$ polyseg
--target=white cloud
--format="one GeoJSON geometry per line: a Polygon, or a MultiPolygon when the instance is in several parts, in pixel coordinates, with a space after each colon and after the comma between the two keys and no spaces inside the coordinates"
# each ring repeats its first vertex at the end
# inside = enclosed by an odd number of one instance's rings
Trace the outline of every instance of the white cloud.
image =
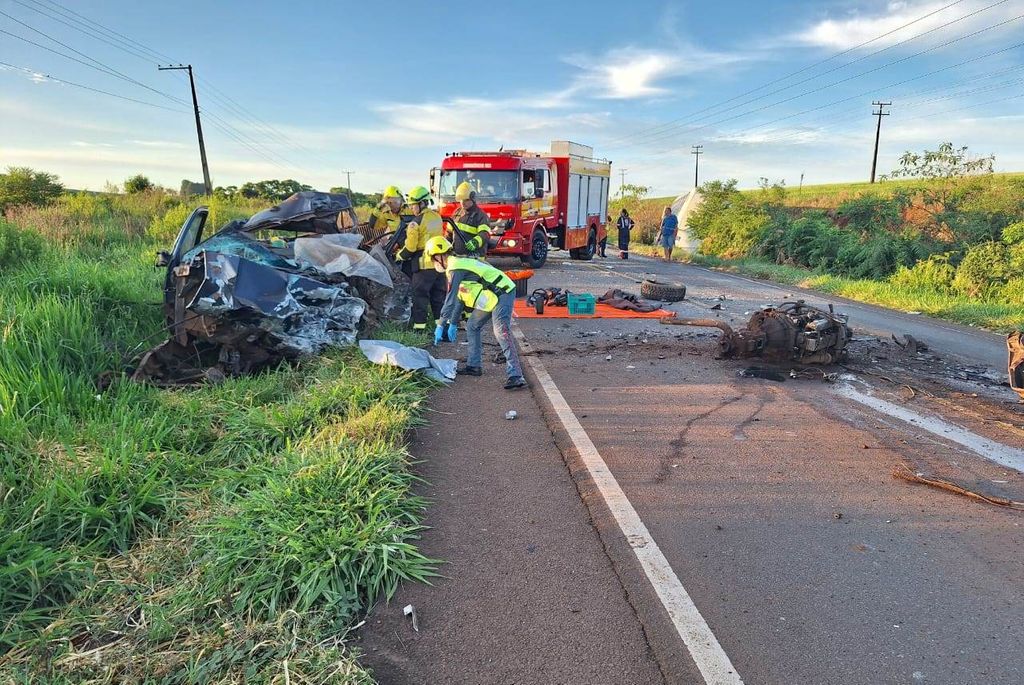
{"type": "MultiPolygon", "coordinates": [[[[992,3],[981,0],[968,0],[943,10],[950,3],[945,0],[929,0],[925,2],[889,2],[880,13],[854,12],[845,17],[823,19],[792,36],[795,42],[803,45],[842,50],[852,48],[887,33],[892,34],[866,45],[864,50],[873,50],[906,40],[916,35],[932,30],[979,10],[992,3]],[[918,21],[913,21],[921,17],[926,17],[918,21]]],[[[1004,3],[951,25],[948,30],[935,31],[934,35],[947,39],[956,35],[961,35],[1011,18],[1019,14],[1019,7],[1014,7],[1013,3],[1004,3]]]]}
{"type": "Polygon", "coordinates": [[[574,82],[574,91],[595,97],[611,99],[632,99],[658,96],[670,91],[663,83],[672,78],[716,70],[743,60],[742,55],[707,51],[683,45],[671,51],[638,49],[634,47],[617,48],[599,56],[577,54],[566,58],[566,62],[583,71],[574,82]]]}
{"type": "Polygon", "coordinates": [[[371,126],[319,128],[283,128],[285,134],[305,145],[329,145],[333,143],[353,143],[402,148],[434,148],[473,144],[491,146],[546,146],[550,139],[565,137],[568,133],[599,129],[606,124],[607,114],[592,111],[580,112],[571,110],[563,93],[526,98],[517,97],[496,99],[462,97],[425,103],[389,103],[374,106],[379,122],[371,126]]]}
{"type": "Polygon", "coordinates": [[[720,133],[709,138],[712,142],[721,143],[735,143],[741,145],[760,145],[778,143],[782,143],[798,145],[819,142],[825,138],[824,131],[818,128],[808,127],[796,127],[794,128],[787,128],[767,129],[763,131],[752,131],[733,133],[720,133]]]}

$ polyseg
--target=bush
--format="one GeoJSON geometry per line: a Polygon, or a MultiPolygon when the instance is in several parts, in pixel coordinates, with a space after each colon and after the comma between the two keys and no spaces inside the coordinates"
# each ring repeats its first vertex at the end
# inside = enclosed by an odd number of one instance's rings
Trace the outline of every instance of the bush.
{"type": "Polygon", "coordinates": [[[31,205],[40,206],[48,204],[58,197],[64,190],[56,175],[34,170],[27,167],[8,167],[6,174],[0,174],[0,213],[9,207],[19,205],[31,205]]]}
{"type": "Polygon", "coordinates": [[[1016,276],[1010,278],[1002,289],[1002,297],[1007,303],[1018,305],[1024,305],[1024,276],[1016,276]]]}
{"type": "Polygon", "coordinates": [[[841,203],[837,210],[837,217],[845,223],[848,228],[866,234],[870,234],[885,231],[891,232],[897,230],[902,222],[902,213],[907,204],[907,198],[900,193],[892,197],[885,198],[872,195],[867,195],[847,200],[841,203]]]}
{"type": "Polygon", "coordinates": [[[31,231],[20,229],[0,219],[0,269],[9,269],[34,260],[44,251],[44,241],[40,235],[31,231]]]}
{"type": "Polygon", "coordinates": [[[989,299],[998,295],[1011,276],[1010,253],[1005,244],[994,242],[988,242],[969,248],[957,269],[953,284],[956,291],[967,296],[989,299]]]}
{"type": "Polygon", "coordinates": [[[939,255],[933,255],[927,259],[919,261],[911,267],[900,266],[894,274],[887,280],[898,287],[916,290],[932,290],[944,293],[952,293],[956,270],[950,263],[950,253],[939,255]]]}
{"type": "Polygon", "coordinates": [[[1024,221],[1020,221],[1006,226],[1002,229],[1001,236],[1002,242],[1007,245],[1024,244],[1024,221]]]}
{"type": "Polygon", "coordinates": [[[135,194],[152,190],[156,187],[144,174],[137,174],[125,180],[124,187],[125,194],[135,194]]]}

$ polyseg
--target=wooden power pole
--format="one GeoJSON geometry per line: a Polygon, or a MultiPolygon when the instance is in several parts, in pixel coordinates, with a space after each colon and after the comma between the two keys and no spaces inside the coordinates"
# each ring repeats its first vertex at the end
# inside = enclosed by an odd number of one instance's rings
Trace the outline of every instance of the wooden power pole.
{"type": "Polygon", "coordinates": [[[892,102],[883,102],[875,101],[871,104],[878,107],[878,112],[873,111],[873,115],[877,117],[877,122],[876,135],[870,181],[872,184],[875,183],[876,177],[877,161],[880,137],[880,132],[882,117],[889,115],[889,112],[885,112],[883,108],[891,106],[892,102]]]}
{"type": "Polygon", "coordinates": [[[699,156],[704,153],[702,152],[703,145],[693,145],[691,152],[695,157],[695,177],[694,186],[695,188],[699,187],[699,156]]]}
{"type": "Polygon", "coordinates": [[[200,112],[198,104],[192,65],[179,65],[176,66],[158,67],[159,70],[187,70],[189,75],[199,147],[206,195],[209,196],[213,194],[213,189],[209,171],[205,146],[201,124],[200,112]]]}

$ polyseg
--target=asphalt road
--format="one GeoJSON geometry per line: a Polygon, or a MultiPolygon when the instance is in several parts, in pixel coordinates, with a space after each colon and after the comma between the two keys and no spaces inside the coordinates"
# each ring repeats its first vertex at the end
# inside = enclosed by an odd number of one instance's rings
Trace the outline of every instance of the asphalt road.
{"type": "MultiPolygon", "coordinates": [[[[989,461],[928,431],[849,401],[821,381],[774,382],[736,377],[743,363],[713,360],[717,332],[661,326],[652,321],[530,319],[519,321],[534,360],[551,379],[744,683],[1024,683],[1024,547],[1021,543],[1023,514],[892,478],[897,464],[927,465],[951,474],[1024,493],[1022,474],[989,461]]],[[[688,301],[674,307],[685,316],[703,315],[716,302],[737,322],[759,304],[800,296],[815,304],[836,303],[859,335],[913,334],[939,356],[1000,371],[1006,360],[1001,336],[962,327],[687,266],[633,258],[629,262],[549,263],[531,282],[531,287],[557,286],[598,294],[611,287],[637,288],[634,282],[650,272],[688,284],[688,301]]],[[[668,682],[695,682],[694,663],[635,548],[609,511],[599,478],[585,468],[581,449],[533,375],[534,390],[566,458],[668,682]]],[[[1006,405],[992,437],[1011,450],[1024,446],[1024,414],[1011,405],[1012,394],[995,387],[992,400],[1006,405]]],[[[956,411],[937,420],[962,418],[956,411]]]]}

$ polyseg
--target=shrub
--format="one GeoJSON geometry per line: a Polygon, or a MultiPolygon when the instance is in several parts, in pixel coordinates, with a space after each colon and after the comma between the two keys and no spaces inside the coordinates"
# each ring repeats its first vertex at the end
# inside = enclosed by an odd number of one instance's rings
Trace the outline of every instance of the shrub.
{"type": "Polygon", "coordinates": [[[23,204],[40,206],[48,204],[58,197],[64,190],[56,175],[34,170],[27,167],[8,167],[6,174],[0,174],[0,213],[9,207],[23,204]]]}
{"type": "Polygon", "coordinates": [[[1002,243],[1009,245],[1020,244],[1024,244],[1024,221],[1020,221],[1006,226],[1002,229],[1001,236],[1002,243]]]}
{"type": "Polygon", "coordinates": [[[992,298],[998,294],[1011,276],[1010,254],[1005,244],[994,242],[988,242],[969,248],[958,268],[952,285],[958,292],[970,297],[992,298]]]}
{"type": "Polygon", "coordinates": [[[155,186],[144,174],[137,174],[125,180],[124,187],[125,193],[130,194],[135,194],[147,191],[153,190],[155,186]]]}
{"type": "Polygon", "coordinates": [[[1024,276],[1016,276],[1010,278],[1003,287],[1001,293],[1004,300],[1011,304],[1020,305],[1024,305],[1024,276]]]}
{"type": "Polygon", "coordinates": [[[21,264],[35,260],[44,251],[44,243],[42,238],[39,234],[26,230],[20,229],[0,219],[0,269],[13,268],[21,264]]]}
{"type": "Polygon", "coordinates": [[[919,261],[911,267],[900,266],[894,274],[888,278],[890,283],[902,288],[924,290],[932,290],[944,293],[951,293],[956,270],[950,263],[950,253],[939,255],[934,255],[924,260],[919,261]]]}
{"type": "Polygon", "coordinates": [[[872,195],[867,195],[847,200],[841,203],[837,210],[837,217],[845,221],[849,229],[868,234],[884,231],[893,232],[902,224],[902,213],[907,204],[907,198],[902,194],[898,194],[891,197],[885,198],[872,195]]]}

